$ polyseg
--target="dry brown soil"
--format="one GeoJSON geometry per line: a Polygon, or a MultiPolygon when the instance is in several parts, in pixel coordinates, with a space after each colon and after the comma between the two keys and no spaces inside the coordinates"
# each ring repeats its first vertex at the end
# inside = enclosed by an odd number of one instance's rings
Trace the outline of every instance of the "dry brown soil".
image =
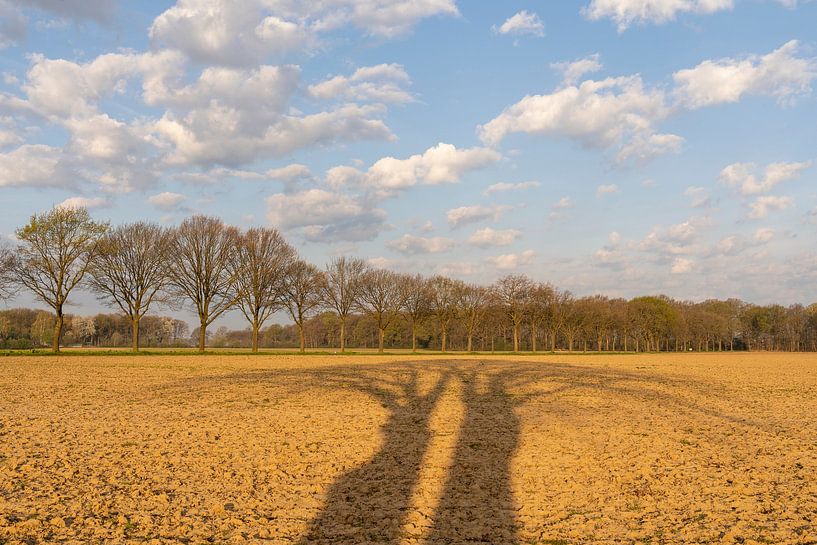
{"type": "Polygon", "coordinates": [[[785,354],[497,357],[388,357],[208,356],[0,358],[0,544],[63,543],[323,543],[344,544],[817,543],[817,355],[785,354]]]}

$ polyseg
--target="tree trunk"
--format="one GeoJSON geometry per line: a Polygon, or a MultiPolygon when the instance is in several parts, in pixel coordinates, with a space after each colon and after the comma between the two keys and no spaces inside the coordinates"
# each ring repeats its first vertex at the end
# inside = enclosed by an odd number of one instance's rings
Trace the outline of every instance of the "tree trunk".
{"type": "Polygon", "coordinates": [[[518,352],[519,350],[519,334],[518,325],[514,324],[513,329],[513,346],[514,352],[518,352]]]}
{"type": "Polygon", "coordinates": [[[378,349],[379,353],[383,353],[384,351],[384,346],[385,328],[379,328],[379,345],[378,349]]]}
{"type": "Polygon", "coordinates": [[[441,350],[444,354],[446,352],[447,344],[447,333],[445,329],[442,329],[441,334],[441,350]]]}
{"type": "Polygon", "coordinates": [[[472,338],[473,336],[471,332],[469,332],[467,338],[467,352],[472,352],[472,338]]]}
{"type": "Polygon", "coordinates": [[[417,351],[416,330],[416,325],[415,320],[412,320],[411,326],[412,346],[412,353],[416,353],[417,351]]]}
{"type": "Polygon", "coordinates": [[[60,341],[64,322],[64,318],[62,312],[62,308],[57,308],[54,329],[54,334],[52,342],[52,349],[54,353],[60,353],[60,341]]]}
{"type": "Polygon", "coordinates": [[[253,320],[252,327],[252,352],[257,354],[259,347],[259,333],[260,325],[257,318],[253,320]]]}
{"type": "Polygon", "coordinates": [[[554,332],[550,334],[551,344],[551,352],[555,352],[556,348],[556,333],[554,332]]]}
{"type": "Polygon", "coordinates": [[[536,329],[533,325],[531,328],[531,351],[535,353],[537,350],[536,329]]]}
{"type": "Polygon", "coordinates": [[[198,347],[198,352],[204,352],[206,343],[206,332],[207,324],[203,320],[200,324],[199,338],[198,347]]]}
{"type": "Polygon", "coordinates": [[[299,340],[299,344],[300,352],[303,353],[305,352],[305,334],[303,322],[302,321],[298,323],[299,340]]]}
{"type": "Polygon", "coordinates": [[[132,320],[132,349],[134,352],[138,352],[140,347],[140,318],[138,312],[132,320]]]}
{"type": "Polygon", "coordinates": [[[343,353],[345,352],[345,317],[341,317],[340,332],[340,352],[343,353]]]}

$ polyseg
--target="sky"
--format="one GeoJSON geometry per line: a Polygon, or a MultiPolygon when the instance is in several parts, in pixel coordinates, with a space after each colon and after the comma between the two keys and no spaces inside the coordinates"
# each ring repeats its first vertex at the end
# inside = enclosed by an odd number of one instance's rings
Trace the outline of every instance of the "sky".
{"type": "MultiPolygon", "coordinates": [[[[486,284],[508,273],[523,273],[580,295],[599,293],[619,297],[661,293],[688,300],[735,297],[757,303],[809,303],[817,300],[817,54],[817,1],[804,0],[608,0],[500,2],[455,0],[197,0],[126,2],[111,0],[0,0],[0,234],[9,241],[32,214],[57,206],[86,206],[95,218],[116,224],[146,219],[172,226],[191,214],[217,215],[234,226],[276,226],[305,258],[321,266],[337,255],[352,255],[398,271],[445,275],[486,284]]],[[[87,313],[102,309],[89,294],[78,296],[74,312],[87,313]]],[[[25,294],[9,305],[35,304],[25,294]]]]}

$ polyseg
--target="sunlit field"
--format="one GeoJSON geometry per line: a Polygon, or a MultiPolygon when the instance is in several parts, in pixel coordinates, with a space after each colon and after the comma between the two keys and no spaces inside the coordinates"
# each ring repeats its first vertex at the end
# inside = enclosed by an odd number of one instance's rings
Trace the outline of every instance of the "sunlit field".
{"type": "Polygon", "coordinates": [[[338,544],[397,543],[567,544],[582,543],[817,543],[817,355],[784,353],[694,354],[490,356],[390,355],[164,355],[151,357],[78,355],[0,358],[0,543],[333,543],[338,544]]]}

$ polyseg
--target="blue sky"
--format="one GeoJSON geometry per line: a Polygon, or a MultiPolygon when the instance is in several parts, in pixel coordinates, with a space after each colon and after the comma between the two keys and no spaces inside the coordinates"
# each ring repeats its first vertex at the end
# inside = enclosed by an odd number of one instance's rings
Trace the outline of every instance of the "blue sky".
{"type": "MultiPolygon", "coordinates": [[[[470,2],[451,0],[241,0],[120,3],[102,0],[0,0],[0,233],[9,238],[31,213],[59,204],[88,206],[95,217],[116,222],[150,219],[170,225],[193,213],[214,214],[237,226],[270,225],[280,228],[305,258],[321,264],[338,253],[358,255],[395,270],[445,274],[484,284],[513,271],[583,294],[599,292],[618,297],[658,292],[681,298],[740,297],[754,302],[811,303],[817,292],[817,104],[812,88],[817,78],[817,2],[802,0],[583,0],[579,2],[470,2]]],[[[77,312],[95,311],[93,297],[85,295],[77,312]]]]}

